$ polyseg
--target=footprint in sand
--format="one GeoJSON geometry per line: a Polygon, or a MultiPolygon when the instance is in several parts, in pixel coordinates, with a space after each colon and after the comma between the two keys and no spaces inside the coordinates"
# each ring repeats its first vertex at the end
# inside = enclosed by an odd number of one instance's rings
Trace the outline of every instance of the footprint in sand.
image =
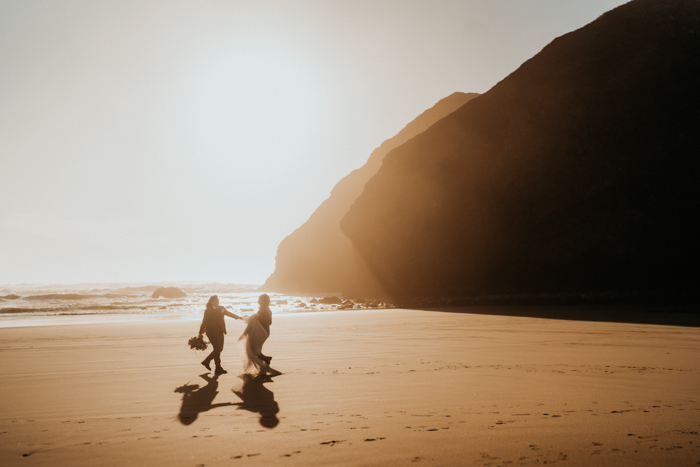
{"type": "Polygon", "coordinates": [[[290,457],[294,454],[298,454],[302,452],[300,451],[294,451],[293,453],[289,454],[285,454],[279,457],[290,457]]]}
{"type": "Polygon", "coordinates": [[[319,444],[324,445],[328,445],[333,446],[340,443],[347,441],[345,440],[332,440],[330,441],[322,442],[319,444]]]}

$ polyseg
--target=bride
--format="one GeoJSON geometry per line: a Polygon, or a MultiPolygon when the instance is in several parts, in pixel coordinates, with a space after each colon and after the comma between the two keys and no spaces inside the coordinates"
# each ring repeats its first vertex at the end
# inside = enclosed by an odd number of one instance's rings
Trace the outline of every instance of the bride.
{"type": "Polygon", "coordinates": [[[270,333],[270,326],[272,322],[272,314],[270,308],[270,299],[267,294],[263,294],[258,298],[259,308],[258,312],[246,318],[247,325],[240,337],[239,341],[243,340],[245,345],[244,364],[244,370],[247,371],[253,368],[260,374],[267,374],[273,376],[283,374],[269,366],[272,357],[266,356],[262,353],[262,348],[270,333]]]}

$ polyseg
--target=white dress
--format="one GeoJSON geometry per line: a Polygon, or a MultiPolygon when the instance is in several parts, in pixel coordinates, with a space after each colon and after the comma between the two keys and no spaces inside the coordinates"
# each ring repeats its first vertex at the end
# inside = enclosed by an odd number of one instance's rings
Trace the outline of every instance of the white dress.
{"type": "Polygon", "coordinates": [[[245,319],[247,326],[239,338],[239,341],[243,341],[245,349],[244,354],[244,371],[247,372],[254,368],[257,372],[271,374],[282,374],[273,369],[258,357],[262,352],[262,348],[269,335],[260,322],[257,312],[245,319]]]}

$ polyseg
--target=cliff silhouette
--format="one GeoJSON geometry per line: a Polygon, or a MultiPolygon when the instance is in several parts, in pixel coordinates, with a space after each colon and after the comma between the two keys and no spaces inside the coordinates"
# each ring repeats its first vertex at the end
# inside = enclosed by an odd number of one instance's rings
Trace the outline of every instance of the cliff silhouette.
{"type": "Polygon", "coordinates": [[[358,287],[357,280],[361,281],[362,287],[366,290],[376,286],[371,274],[365,270],[362,260],[353,254],[351,241],[340,231],[339,222],[363,190],[366,182],[377,172],[387,153],[429,128],[433,124],[456,110],[479,94],[457,92],[441,100],[411,122],[392,138],[385,141],[373,151],[365,165],[355,170],[339,181],[333,189],[329,198],[322,203],[305,223],[282,241],[278,247],[275,270],[260,290],[288,293],[336,293],[351,287],[358,287]]]}
{"type": "Polygon", "coordinates": [[[693,0],[635,0],[608,12],[586,26],[558,38],[483,95],[477,97],[386,156],[382,165],[342,220],[340,225],[385,291],[394,297],[478,296],[504,294],[599,293],[696,293],[699,285],[700,223],[695,219],[700,211],[700,2],[693,0]]]}

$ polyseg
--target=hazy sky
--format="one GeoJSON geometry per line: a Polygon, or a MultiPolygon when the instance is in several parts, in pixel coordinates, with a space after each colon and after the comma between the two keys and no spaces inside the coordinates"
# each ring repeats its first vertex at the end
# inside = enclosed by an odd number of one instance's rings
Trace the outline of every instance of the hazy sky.
{"type": "Polygon", "coordinates": [[[33,283],[208,281],[261,284],[272,271],[278,242],[306,221],[339,179],[365,162],[371,151],[440,99],[456,91],[485,92],[556,37],[586,24],[624,0],[300,1],[123,1],[0,0],[0,284],[33,283]]]}

